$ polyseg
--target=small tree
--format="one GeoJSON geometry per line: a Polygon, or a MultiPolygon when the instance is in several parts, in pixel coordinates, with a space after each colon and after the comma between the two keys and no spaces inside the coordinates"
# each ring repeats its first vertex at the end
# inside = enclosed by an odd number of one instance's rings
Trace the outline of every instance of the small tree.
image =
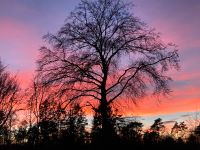
{"type": "Polygon", "coordinates": [[[153,125],[151,125],[150,130],[152,130],[152,131],[160,133],[162,130],[163,132],[163,130],[165,127],[163,123],[161,118],[159,118],[155,120],[154,121],[153,125]]]}
{"type": "Polygon", "coordinates": [[[143,124],[139,122],[135,121],[134,122],[130,122],[129,124],[122,128],[121,135],[122,133],[122,139],[126,142],[134,144],[134,143],[137,144],[141,144],[142,140],[142,130],[143,124]]]}
{"type": "Polygon", "coordinates": [[[4,126],[0,128],[0,134],[2,141],[1,145],[2,144],[10,144],[9,134],[9,130],[7,126],[5,124],[4,126]]]}
{"type": "Polygon", "coordinates": [[[171,133],[176,139],[179,138],[183,138],[185,136],[186,132],[187,128],[188,129],[186,124],[184,122],[180,122],[180,124],[179,124],[176,122],[172,128],[171,133]]]}
{"type": "Polygon", "coordinates": [[[27,136],[27,129],[23,127],[20,127],[17,132],[15,136],[16,142],[19,144],[24,144],[26,142],[27,136]]]}
{"type": "Polygon", "coordinates": [[[35,122],[37,125],[40,121],[40,115],[41,110],[40,109],[43,102],[44,104],[44,101],[50,98],[51,99],[52,99],[51,94],[49,88],[47,88],[41,85],[38,81],[38,77],[36,76],[33,81],[30,87],[25,91],[27,102],[27,107],[29,111],[29,120],[30,128],[34,122],[33,120],[35,119],[36,120],[35,122]]]}
{"type": "Polygon", "coordinates": [[[16,107],[19,102],[18,96],[19,94],[19,86],[17,82],[16,77],[13,77],[7,70],[6,72],[6,67],[3,65],[1,61],[0,62],[0,128],[3,128],[6,123],[7,123],[8,119],[10,119],[12,118],[12,114],[15,112],[17,108],[16,107]]]}
{"type": "Polygon", "coordinates": [[[84,113],[82,109],[79,104],[73,104],[70,108],[69,112],[66,117],[65,123],[66,129],[64,133],[64,139],[66,139],[66,142],[69,142],[69,144],[75,144],[73,143],[79,144],[83,144],[85,143],[86,133],[87,135],[86,129],[87,121],[84,113]]]}
{"type": "Polygon", "coordinates": [[[55,108],[56,108],[54,101],[46,100],[40,105],[39,111],[40,110],[39,114],[40,122],[38,124],[41,134],[42,138],[42,141],[46,143],[47,142],[52,138],[56,136],[57,137],[58,130],[56,120],[54,120],[58,118],[55,118],[55,110],[56,112],[55,108]]]}
{"type": "Polygon", "coordinates": [[[31,145],[36,145],[40,143],[40,138],[39,140],[40,134],[39,129],[37,125],[33,126],[31,126],[28,131],[28,136],[27,134],[28,138],[28,143],[31,145]]]}
{"type": "Polygon", "coordinates": [[[100,140],[101,142],[102,136],[102,119],[100,114],[96,112],[93,118],[92,125],[91,136],[91,140],[93,141],[90,141],[94,144],[99,144],[100,140]]]}
{"type": "Polygon", "coordinates": [[[200,125],[199,125],[195,128],[194,133],[194,134],[200,137],[200,125]]]}
{"type": "MultiPolygon", "coordinates": [[[[110,111],[111,114],[109,114],[110,118],[109,117],[110,127],[110,144],[114,144],[119,137],[119,135],[122,129],[121,129],[125,120],[123,119],[121,115],[118,114],[118,109],[115,109],[115,111],[110,111]]],[[[91,134],[92,142],[94,144],[101,144],[103,136],[102,121],[102,117],[101,113],[97,110],[96,112],[95,110],[94,118],[93,118],[91,134]]]]}
{"type": "Polygon", "coordinates": [[[188,138],[187,141],[187,143],[194,145],[194,144],[198,144],[199,146],[200,142],[200,125],[198,125],[191,133],[188,138]]]}
{"type": "Polygon", "coordinates": [[[147,132],[146,131],[143,138],[145,143],[149,143],[154,144],[152,143],[157,143],[161,140],[160,135],[160,134],[164,129],[165,127],[163,123],[161,118],[157,118],[159,119],[154,120],[153,126],[152,124],[150,128],[147,132]]]}
{"type": "Polygon", "coordinates": [[[173,126],[171,131],[172,137],[173,135],[176,139],[178,137],[179,127],[179,126],[178,122],[175,122],[174,126],[173,126]]]}
{"type": "Polygon", "coordinates": [[[188,128],[184,121],[179,124],[180,129],[180,133],[179,135],[182,139],[186,134],[186,132],[188,128]]]}

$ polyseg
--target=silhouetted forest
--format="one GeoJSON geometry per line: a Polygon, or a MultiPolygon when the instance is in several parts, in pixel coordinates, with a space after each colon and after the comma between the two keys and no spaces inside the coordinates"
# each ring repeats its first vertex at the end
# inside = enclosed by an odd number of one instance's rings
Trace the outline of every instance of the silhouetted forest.
{"type": "Polygon", "coordinates": [[[128,4],[121,0],[81,0],[81,2],[67,18],[65,23],[56,34],[48,34],[44,36],[48,46],[44,46],[40,48],[40,54],[37,61],[37,69],[33,80],[30,86],[26,89],[21,89],[16,76],[13,76],[1,62],[0,65],[0,148],[5,149],[72,149],[76,148],[83,149],[101,149],[110,147],[117,149],[132,147],[134,149],[143,149],[158,148],[163,149],[167,147],[171,148],[180,147],[183,149],[193,146],[200,147],[200,124],[191,129],[187,127],[186,122],[176,122],[170,130],[160,118],[156,119],[153,124],[149,127],[144,126],[143,123],[133,118],[120,114],[120,107],[116,108],[116,104],[119,100],[126,105],[132,105],[145,96],[150,93],[156,97],[170,95],[171,89],[168,84],[172,79],[165,74],[172,69],[179,70],[179,58],[178,51],[175,44],[165,44],[161,39],[159,34],[148,26],[131,12],[132,4],[128,4]],[[88,120],[88,116],[92,116],[92,120],[88,120]],[[26,116],[20,118],[22,114],[26,116]]]}
{"type": "Polygon", "coordinates": [[[99,114],[95,113],[91,126],[88,126],[88,122],[85,114],[83,110],[78,103],[70,106],[70,109],[66,110],[61,109],[59,105],[46,101],[43,101],[39,109],[39,119],[38,123],[31,124],[31,123],[25,120],[21,122],[19,128],[13,130],[13,129],[9,127],[9,121],[1,127],[0,137],[1,147],[2,148],[32,149],[57,148],[64,149],[68,147],[78,148],[85,149],[97,149],[106,148],[107,146],[120,148],[121,147],[125,147],[132,146],[136,148],[163,147],[164,145],[164,148],[169,147],[173,148],[178,147],[188,148],[192,146],[200,147],[200,124],[193,130],[188,130],[187,125],[183,122],[177,123],[179,122],[174,123],[173,127],[169,130],[163,123],[161,118],[156,119],[152,125],[148,128],[144,129],[143,123],[136,121],[133,117],[132,119],[120,116],[116,114],[112,114],[111,122],[112,126],[112,140],[111,138],[107,144],[103,143],[102,136],[102,120],[99,114]]]}

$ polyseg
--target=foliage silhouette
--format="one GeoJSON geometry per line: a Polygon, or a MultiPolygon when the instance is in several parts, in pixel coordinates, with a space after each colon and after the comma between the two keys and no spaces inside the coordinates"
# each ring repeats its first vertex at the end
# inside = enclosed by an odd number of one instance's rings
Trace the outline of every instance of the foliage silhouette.
{"type": "Polygon", "coordinates": [[[57,125],[54,119],[54,111],[56,110],[52,109],[52,105],[53,105],[51,101],[45,100],[40,106],[39,110],[40,110],[39,114],[40,122],[38,124],[41,134],[41,136],[43,143],[46,142],[47,142],[55,135],[53,134],[57,134],[58,130],[57,132],[57,125]]]}
{"type": "Polygon", "coordinates": [[[172,128],[171,134],[176,138],[181,137],[183,137],[185,133],[185,132],[187,129],[187,127],[185,123],[184,122],[180,122],[180,124],[179,124],[176,122],[172,128]]]}
{"type": "Polygon", "coordinates": [[[138,144],[142,144],[142,130],[143,124],[141,122],[133,121],[135,122],[131,122],[127,124],[127,125],[122,128],[121,134],[122,138],[121,136],[122,140],[126,143],[128,143],[131,144],[129,143],[135,144],[133,143],[138,144]]]}
{"type": "Polygon", "coordinates": [[[161,139],[160,134],[163,130],[165,127],[163,124],[162,120],[163,119],[159,118],[158,119],[157,118],[151,126],[150,129],[145,132],[144,137],[144,142],[148,144],[154,144],[159,143],[161,139]]]}
{"type": "Polygon", "coordinates": [[[15,136],[16,141],[18,144],[22,144],[25,143],[25,139],[27,139],[27,129],[23,127],[20,127],[18,130],[16,135],[15,136]]]}
{"type": "MultiPolygon", "coordinates": [[[[119,140],[120,136],[121,135],[117,135],[121,132],[122,125],[124,121],[124,119],[118,114],[118,110],[116,108],[115,111],[110,111],[109,118],[110,125],[109,129],[110,129],[109,141],[110,143],[106,143],[108,146],[108,144],[111,145],[111,143],[116,143],[119,140]]],[[[94,115],[92,127],[91,134],[92,143],[97,145],[101,145],[104,137],[103,137],[102,120],[103,120],[102,117],[101,113],[98,112],[100,111],[96,111],[94,115]]]]}
{"type": "Polygon", "coordinates": [[[32,145],[36,145],[39,144],[39,140],[40,134],[39,133],[39,129],[37,125],[30,127],[28,131],[28,144],[32,145]]]}
{"type": "Polygon", "coordinates": [[[84,144],[86,139],[87,132],[86,129],[87,121],[84,112],[83,113],[82,109],[79,104],[74,104],[69,111],[69,112],[65,121],[66,130],[65,128],[64,132],[64,136],[63,134],[64,140],[65,140],[70,144],[84,144]]]}
{"type": "Polygon", "coordinates": [[[194,134],[200,137],[200,123],[195,129],[194,134]]]}

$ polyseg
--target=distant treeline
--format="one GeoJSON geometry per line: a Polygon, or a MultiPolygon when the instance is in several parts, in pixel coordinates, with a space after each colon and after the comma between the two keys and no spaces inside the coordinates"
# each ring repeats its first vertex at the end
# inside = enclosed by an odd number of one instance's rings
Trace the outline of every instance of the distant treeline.
{"type": "MultiPolygon", "coordinates": [[[[99,114],[95,113],[92,123],[92,127],[88,127],[86,116],[79,104],[71,105],[71,108],[67,111],[59,109],[59,107],[53,109],[50,107],[51,105],[48,101],[44,101],[41,105],[39,115],[39,123],[30,124],[29,125],[27,121],[23,121],[18,129],[13,130],[6,125],[1,128],[0,137],[0,141],[3,147],[9,146],[25,148],[41,148],[47,146],[53,147],[57,145],[60,146],[70,146],[81,147],[85,148],[98,146],[96,147],[98,148],[102,146],[101,116],[99,114]]],[[[107,144],[115,146],[125,146],[130,145],[141,146],[150,145],[148,146],[171,145],[194,145],[198,146],[200,143],[200,125],[193,130],[188,133],[188,128],[184,122],[175,123],[171,130],[167,130],[164,124],[160,118],[156,119],[149,129],[144,130],[141,122],[132,120],[131,121],[114,113],[112,115],[111,122],[113,126],[112,138],[108,142],[107,144]]]]}

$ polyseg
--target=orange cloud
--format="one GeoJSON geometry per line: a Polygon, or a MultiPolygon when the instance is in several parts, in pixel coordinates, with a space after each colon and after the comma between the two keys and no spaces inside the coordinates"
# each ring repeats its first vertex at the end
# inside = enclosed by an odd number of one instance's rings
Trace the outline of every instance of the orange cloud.
{"type": "Polygon", "coordinates": [[[180,98],[174,99],[176,98],[171,99],[167,99],[159,101],[154,98],[147,98],[140,101],[138,101],[137,106],[132,105],[132,107],[128,106],[130,107],[125,111],[123,111],[125,115],[130,116],[147,116],[162,115],[175,113],[180,112],[189,112],[198,111],[200,108],[200,97],[198,98],[180,98]]]}
{"type": "Polygon", "coordinates": [[[20,85],[22,88],[26,88],[30,86],[31,84],[31,82],[33,78],[34,73],[31,69],[30,71],[26,71],[20,72],[16,75],[18,75],[18,80],[20,84],[20,85]]]}

